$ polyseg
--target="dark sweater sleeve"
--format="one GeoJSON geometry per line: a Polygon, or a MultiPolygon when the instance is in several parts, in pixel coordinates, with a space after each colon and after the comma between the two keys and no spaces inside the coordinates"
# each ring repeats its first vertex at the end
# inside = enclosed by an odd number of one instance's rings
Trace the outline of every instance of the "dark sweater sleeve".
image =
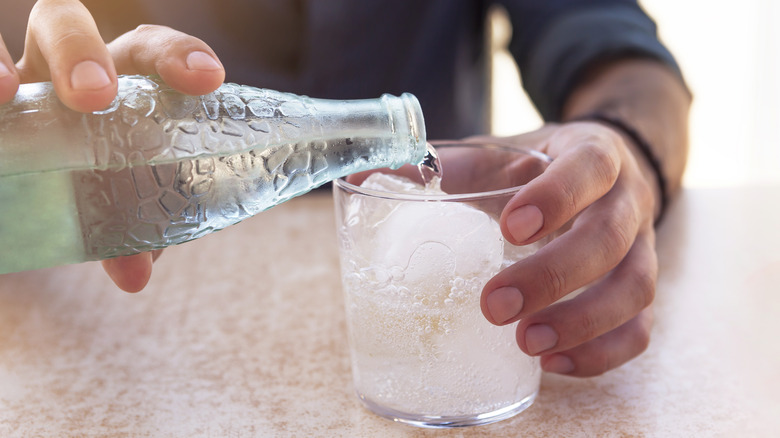
{"type": "Polygon", "coordinates": [[[635,0],[504,0],[499,2],[506,7],[513,25],[513,34],[509,49],[519,66],[524,87],[545,121],[560,121],[562,106],[583,72],[593,61],[628,56],[649,57],[666,63],[682,78],[679,67],[671,54],[658,39],[655,23],[641,8],[635,0]]]}

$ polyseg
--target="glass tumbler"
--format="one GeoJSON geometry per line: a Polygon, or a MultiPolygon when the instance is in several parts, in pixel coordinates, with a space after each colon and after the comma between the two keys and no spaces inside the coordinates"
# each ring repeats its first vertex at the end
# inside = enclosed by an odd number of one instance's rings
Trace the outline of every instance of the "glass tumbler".
{"type": "Polygon", "coordinates": [[[503,240],[498,221],[505,204],[527,183],[542,173],[552,160],[541,152],[495,143],[459,142],[434,142],[442,172],[441,191],[422,188],[422,172],[410,165],[395,171],[386,169],[334,181],[333,187],[354,388],[361,402],[374,413],[393,420],[423,427],[453,427],[485,424],[511,417],[531,406],[538,392],[541,374],[538,358],[527,356],[517,347],[514,324],[498,327],[489,323],[480,312],[480,296],[485,283],[501,270],[534,253],[547,241],[517,247],[503,240]]]}

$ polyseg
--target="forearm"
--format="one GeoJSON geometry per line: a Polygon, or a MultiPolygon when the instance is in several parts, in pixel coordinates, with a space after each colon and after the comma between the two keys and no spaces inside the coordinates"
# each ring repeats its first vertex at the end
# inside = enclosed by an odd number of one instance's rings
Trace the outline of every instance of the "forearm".
{"type": "MultiPolygon", "coordinates": [[[[662,63],[653,60],[636,58],[616,61],[591,69],[570,95],[563,108],[563,120],[567,121],[594,114],[598,114],[617,119],[634,128],[646,141],[660,164],[660,169],[666,182],[667,197],[680,190],[688,152],[688,116],[691,100],[691,96],[678,76],[662,63]]],[[[660,185],[650,163],[631,140],[626,140],[635,155],[643,173],[651,184],[656,195],[656,217],[660,212],[660,185]]]]}

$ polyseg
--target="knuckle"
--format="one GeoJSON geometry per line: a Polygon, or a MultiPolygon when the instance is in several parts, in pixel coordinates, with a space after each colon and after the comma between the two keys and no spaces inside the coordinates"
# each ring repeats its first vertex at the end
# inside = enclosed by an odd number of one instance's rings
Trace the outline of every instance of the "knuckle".
{"type": "Polygon", "coordinates": [[[550,192],[556,194],[557,203],[561,214],[571,216],[585,207],[584,203],[586,199],[605,194],[614,186],[620,174],[620,157],[615,148],[611,146],[612,142],[605,140],[605,136],[596,134],[576,138],[576,149],[572,157],[583,171],[583,175],[587,175],[588,185],[582,185],[582,177],[575,178],[567,177],[558,178],[549,182],[552,186],[550,192]]]}
{"type": "Polygon", "coordinates": [[[637,355],[638,355],[645,351],[649,346],[651,337],[650,330],[644,329],[640,329],[636,334],[634,343],[637,349],[637,355]]]}
{"type": "Polygon", "coordinates": [[[151,24],[141,24],[130,32],[131,40],[136,50],[144,49],[146,55],[155,54],[163,57],[170,56],[182,48],[192,47],[193,41],[201,41],[197,38],[167,26],[151,24]]]}
{"type": "Polygon", "coordinates": [[[643,270],[633,274],[632,282],[634,286],[635,293],[634,294],[637,300],[637,309],[643,309],[649,306],[654,301],[657,278],[654,271],[648,270],[643,270]]]}
{"type": "Polygon", "coordinates": [[[135,69],[140,70],[139,66],[149,63],[153,63],[156,59],[166,57],[171,48],[176,46],[177,40],[174,38],[175,34],[172,29],[165,26],[152,24],[141,24],[125,35],[127,47],[125,49],[131,54],[135,69]]]}
{"type": "Polygon", "coordinates": [[[73,28],[59,34],[52,42],[52,48],[56,51],[62,50],[67,47],[77,47],[83,44],[84,41],[92,39],[92,35],[86,30],[78,28],[73,28]]]}
{"type": "Polygon", "coordinates": [[[603,330],[600,329],[599,321],[590,312],[583,312],[579,317],[577,324],[577,337],[580,338],[580,342],[588,341],[599,335],[603,330]]]}
{"type": "Polygon", "coordinates": [[[643,352],[648,348],[650,343],[653,324],[653,316],[651,307],[646,309],[638,315],[638,327],[636,334],[635,344],[638,348],[637,355],[643,352]]]}
{"type": "Polygon", "coordinates": [[[651,324],[634,324],[632,327],[632,331],[630,336],[631,348],[633,353],[632,357],[636,357],[645,351],[649,347],[651,335],[651,324]]]}
{"type": "Polygon", "coordinates": [[[171,28],[162,25],[148,24],[141,24],[128,34],[136,46],[141,46],[145,47],[152,46],[166,46],[170,44],[170,41],[176,33],[171,28]]]}
{"type": "Polygon", "coordinates": [[[598,376],[603,374],[612,369],[613,364],[609,353],[603,350],[598,351],[593,353],[591,357],[591,365],[589,370],[588,375],[593,376],[598,376]]]}
{"type": "Polygon", "coordinates": [[[608,340],[606,335],[594,339],[591,343],[591,347],[587,349],[587,355],[581,357],[581,362],[578,367],[581,376],[596,376],[601,375],[623,364],[629,360],[638,356],[648,349],[650,343],[652,327],[652,312],[644,311],[633,320],[617,329],[621,331],[619,345],[607,346],[616,339],[608,340]]]}
{"type": "Polygon", "coordinates": [[[604,142],[598,141],[592,141],[584,144],[582,148],[582,152],[589,166],[594,179],[598,182],[606,186],[612,186],[618,177],[620,169],[618,158],[614,153],[604,146],[604,142]]]}
{"type": "Polygon", "coordinates": [[[650,219],[652,222],[652,213],[655,209],[656,200],[653,188],[651,186],[651,182],[641,178],[642,183],[638,189],[637,187],[637,199],[640,205],[643,206],[642,211],[646,211],[650,212],[650,219]]]}
{"type": "Polygon", "coordinates": [[[602,224],[602,247],[607,251],[623,256],[627,254],[634,242],[636,234],[636,229],[631,225],[635,223],[634,217],[627,218],[622,215],[616,214],[610,214],[604,220],[602,224]]]}
{"type": "Polygon", "coordinates": [[[157,25],[147,24],[141,24],[134,29],[133,32],[140,36],[147,36],[155,33],[160,30],[161,26],[157,25]]]}
{"type": "Polygon", "coordinates": [[[576,212],[580,211],[579,200],[580,197],[578,189],[566,179],[556,181],[552,181],[550,193],[554,193],[556,198],[556,202],[560,211],[554,215],[559,215],[568,217],[573,216],[576,212]]]}
{"type": "Polygon", "coordinates": [[[564,295],[566,290],[566,276],[564,271],[557,266],[550,264],[540,268],[539,273],[541,277],[542,285],[540,289],[545,295],[546,304],[549,304],[555,301],[564,295]]]}

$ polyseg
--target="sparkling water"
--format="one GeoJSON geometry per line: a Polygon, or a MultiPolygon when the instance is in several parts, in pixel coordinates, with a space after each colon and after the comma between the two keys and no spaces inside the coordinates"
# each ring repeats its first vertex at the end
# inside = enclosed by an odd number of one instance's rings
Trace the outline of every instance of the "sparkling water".
{"type": "Polygon", "coordinates": [[[162,248],[192,240],[229,226],[342,175],[366,167],[365,152],[372,151],[371,160],[383,160],[380,140],[357,138],[307,142],[256,149],[229,155],[205,155],[196,159],[182,159],[174,162],[109,169],[60,170],[0,176],[0,273],[114,257],[162,248]]]}
{"type": "MultiPolygon", "coordinates": [[[[515,341],[515,325],[497,327],[487,322],[480,310],[479,300],[483,285],[505,265],[505,245],[498,223],[489,215],[465,203],[396,201],[375,197],[353,196],[344,218],[342,262],[349,325],[355,389],[367,404],[402,413],[432,416],[459,416],[492,412],[505,408],[534,393],[540,374],[538,361],[521,352],[515,341]]],[[[438,188],[442,170],[436,158],[431,156],[421,168],[426,187],[399,176],[376,173],[366,179],[361,187],[383,191],[432,195],[445,193],[438,188]]]]}

